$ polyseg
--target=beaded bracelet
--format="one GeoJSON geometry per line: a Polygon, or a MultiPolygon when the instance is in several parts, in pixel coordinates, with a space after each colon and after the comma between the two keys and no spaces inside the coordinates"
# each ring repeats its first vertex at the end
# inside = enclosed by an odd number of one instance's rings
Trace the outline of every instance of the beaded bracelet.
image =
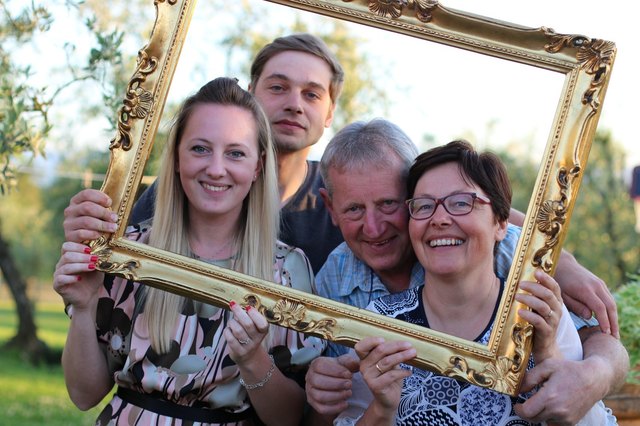
{"type": "Polygon", "coordinates": [[[275,370],[275,364],[273,356],[269,355],[271,361],[271,365],[265,377],[260,381],[254,384],[247,384],[241,377],[239,382],[245,389],[250,390],[261,388],[269,381],[272,375],[275,370]]]}

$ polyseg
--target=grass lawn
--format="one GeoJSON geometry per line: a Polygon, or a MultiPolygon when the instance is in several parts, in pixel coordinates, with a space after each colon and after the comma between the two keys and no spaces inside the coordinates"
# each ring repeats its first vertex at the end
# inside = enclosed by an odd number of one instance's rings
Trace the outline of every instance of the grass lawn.
{"type": "MultiPolygon", "coordinates": [[[[93,424],[104,403],[89,411],[83,412],[76,408],[67,396],[61,365],[44,366],[46,365],[34,366],[20,358],[17,353],[2,349],[0,355],[0,425],[86,425],[93,424]]],[[[46,342],[51,350],[61,352],[64,344],[69,320],[64,313],[60,302],[38,302],[36,306],[36,320],[39,338],[46,342]]],[[[2,297],[0,301],[0,346],[15,334],[17,318],[12,298],[2,297]]]]}

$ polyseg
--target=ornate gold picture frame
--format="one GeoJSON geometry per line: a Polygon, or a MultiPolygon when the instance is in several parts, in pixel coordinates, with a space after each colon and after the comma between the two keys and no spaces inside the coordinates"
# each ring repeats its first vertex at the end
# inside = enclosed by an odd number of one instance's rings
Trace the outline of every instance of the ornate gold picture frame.
{"type": "Polygon", "coordinates": [[[371,312],[300,292],[125,239],[123,235],[155,136],[172,78],[195,6],[195,0],[154,0],[157,16],[149,42],[139,51],[137,64],[119,112],[117,132],[110,145],[111,161],[102,189],[111,197],[120,225],[117,231],[91,242],[93,252],[99,256],[98,269],[225,308],[232,299],[256,306],[272,323],[310,333],[351,346],[362,338],[374,334],[385,338],[412,342],[418,353],[414,365],[512,395],[516,394],[525,370],[532,343],[532,327],[517,315],[519,305],[514,300],[519,280],[533,280],[533,272],[538,267],[553,273],[580,184],[600,113],[616,52],[614,43],[579,35],[559,34],[548,28],[533,29],[449,9],[431,0],[324,0],[273,0],[279,4],[340,19],[359,23],[504,60],[525,64],[564,75],[564,84],[558,96],[557,108],[515,256],[489,344],[485,346],[378,315],[371,312]]]}

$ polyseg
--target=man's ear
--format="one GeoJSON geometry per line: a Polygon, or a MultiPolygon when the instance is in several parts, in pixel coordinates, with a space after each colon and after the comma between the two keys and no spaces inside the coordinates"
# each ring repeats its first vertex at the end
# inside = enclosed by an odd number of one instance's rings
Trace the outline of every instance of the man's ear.
{"type": "Polygon", "coordinates": [[[332,221],[332,223],[336,226],[338,226],[337,216],[336,215],[333,207],[332,200],[326,188],[320,188],[319,191],[325,205],[331,217],[332,221]]]}
{"type": "Polygon", "coordinates": [[[329,112],[325,120],[324,125],[325,128],[329,128],[330,127],[334,117],[334,113],[336,105],[336,104],[332,102],[330,108],[329,112]]]}

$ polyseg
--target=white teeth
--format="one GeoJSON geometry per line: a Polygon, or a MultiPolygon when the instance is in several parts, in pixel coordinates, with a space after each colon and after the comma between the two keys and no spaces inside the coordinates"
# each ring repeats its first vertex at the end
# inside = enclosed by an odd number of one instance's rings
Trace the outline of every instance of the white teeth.
{"type": "Polygon", "coordinates": [[[229,188],[229,186],[228,185],[222,186],[215,186],[203,183],[202,186],[206,189],[214,192],[218,192],[223,191],[229,188]]]}
{"type": "Polygon", "coordinates": [[[430,247],[449,246],[455,246],[463,244],[463,240],[457,239],[453,239],[449,238],[447,239],[441,239],[433,240],[429,242],[430,247]]]}

